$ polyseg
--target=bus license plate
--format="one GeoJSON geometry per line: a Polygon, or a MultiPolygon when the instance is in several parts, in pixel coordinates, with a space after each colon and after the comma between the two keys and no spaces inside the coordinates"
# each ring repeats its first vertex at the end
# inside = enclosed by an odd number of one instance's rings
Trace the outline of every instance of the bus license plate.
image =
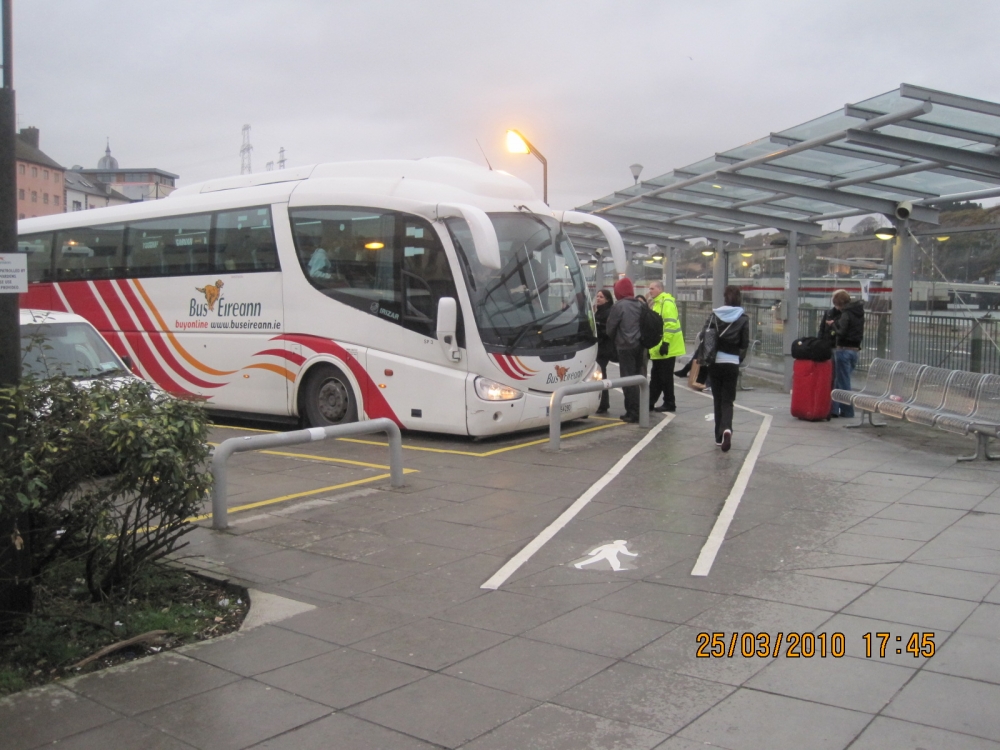
{"type": "MultiPolygon", "coordinates": [[[[573,408],[573,403],[565,403],[560,404],[560,413],[562,414],[569,413],[573,408]]],[[[550,408],[546,405],[545,411],[545,415],[547,418],[550,414],[550,408]]]]}

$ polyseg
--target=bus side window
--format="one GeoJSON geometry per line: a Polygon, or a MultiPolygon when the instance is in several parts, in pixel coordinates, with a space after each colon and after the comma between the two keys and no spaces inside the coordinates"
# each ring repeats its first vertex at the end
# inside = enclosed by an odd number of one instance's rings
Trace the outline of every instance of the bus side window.
{"type": "Polygon", "coordinates": [[[29,283],[40,282],[49,282],[53,281],[52,256],[52,247],[53,237],[52,233],[41,233],[43,234],[25,235],[18,237],[18,251],[27,254],[28,276],[29,283]]]}
{"type": "Polygon", "coordinates": [[[58,280],[82,280],[115,278],[125,275],[123,253],[124,224],[84,227],[61,231],[56,234],[56,272],[58,280]]]}
{"type": "Polygon", "coordinates": [[[216,215],[214,250],[217,271],[236,273],[274,271],[280,270],[269,207],[254,207],[235,211],[221,212],[216,215]]]}
{"type": "Polygon", "coordinates": [[[188,275],[201,272],[197,268],[193,258],[199,253],[204,257],[204,249],[208,247],[212,215],[207,213],[155,219],[130,224],[128,235],[128,265],[130,274],[136,277],[175,275],[188,275]]]}

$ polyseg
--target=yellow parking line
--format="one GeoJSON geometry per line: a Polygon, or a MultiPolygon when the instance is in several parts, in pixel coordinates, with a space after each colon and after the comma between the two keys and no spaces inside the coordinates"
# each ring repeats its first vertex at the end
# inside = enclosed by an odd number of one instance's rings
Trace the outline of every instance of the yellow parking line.
{"type": "MultiPolygon", "coordinates": [[[[391,478],[391,474],[381,474],[376,476],[312,490],[287,495],[234,507],[227,509],[230,514],[284,502],[298,498],[341,489],[391,478]]],[[[185,519],[190,522],[195,522],[210,519],[212,514],[204,514],[185,519]]],[[[410,469],[407,473],[412,473],[418,471],[410,469]]]]}
{"type": "MultiPolygon", "coordinates": [[[[264,454],[298,458],[326,462],[331,462],[356,466],[386,470],[391,466],[385,465],[358,461],[333,457],[320,456],[309,454],[304,454],[293,452],[276,451],[268,450],[258,450],[253,452],[264,454]]],[[[207,444],[217,447],[218,443],[210,442],[207,444]]],[[[407,472],[416,470],[403,470],[407,472]]]]}
{"type": "MultiPolygon", "coordinates": [[[[456,449],[446,449],[404,444],[402,447],[407,450],[474,457],[487,457],[514,450],[546,443],[548,438],[528,440],[514,445],[481,452],[456,449]]],[[[342,463],[382,469],[388,468],[387,466],[304,454],[262,450],[255,452],[268,454],[342,463]]],[[[563,434],[561,438],[565,439],[605,429],[619,427],[625,424],[616,418],[598,417],[592,415],[591,419],[608,422],[607,424],[563,434]]],[[[389,446],[388,442],[351,438],[335,438],[339,441],[358,444],[384,447],[389,446]]],[[[247,430],[258,432],[277,432],[266,430],[238,427],[223,427],[224,429],[247,430]]],[[[208,443],[213,446],[218,443],[208,443]]]]}
{"type": "Polygon", "coordinates": [[[271,434],[281,432],[280,430],[272,430],[244,427],[221,425],[213,423],[211,426],[219,429],[226,429],[265,433],[271,434]]]}
{"type": "MultiPolygon", "coordinates": [[[[504,452],[546,443],[549,441],[549,437],[547,437],[512,446],[508,446],[479,454],[481,456],[490,456],[504,452]]],[[[624,422],[617,420],[615,424],[607,424],[563,434],[560,438],[565,439],[606,429],[624,426],[624,422]]]]}
{"type": "MultiPolygon", "coordinates": [[[[447,454],[462,455],[474,457],[486,457],[509,451],[541,444],[548,442],[548,437],[532,440],[483,452],[478,452],[435,448],[420,446],[403,445],[404,450],[411,450],[447,454]]],[[[564,439],[606,429],[624,426],[625,422],[615,419],[613,423],[585,429],[563,434],[561,437],[564,439]]],[[[389,443],[383,442],[349,438],[337,438],[341,441],[386,447],[389,443]]]]}

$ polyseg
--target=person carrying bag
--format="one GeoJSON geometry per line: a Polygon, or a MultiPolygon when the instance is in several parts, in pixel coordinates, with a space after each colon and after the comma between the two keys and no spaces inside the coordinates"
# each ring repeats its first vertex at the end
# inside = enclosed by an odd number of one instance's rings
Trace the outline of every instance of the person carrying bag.
{"type": "Polygon", "coordinates": [[[703,330],[701,364],[709,367],[712,384],[716,445],[720,446],[723,452],[728,452],[731,447],[734,405],[739,374],[739,366],[749,347],[749,319],[741,305],[741,290],[735,286],[727,286],[724,291],[724,305],[714,309],[703,330]]]}

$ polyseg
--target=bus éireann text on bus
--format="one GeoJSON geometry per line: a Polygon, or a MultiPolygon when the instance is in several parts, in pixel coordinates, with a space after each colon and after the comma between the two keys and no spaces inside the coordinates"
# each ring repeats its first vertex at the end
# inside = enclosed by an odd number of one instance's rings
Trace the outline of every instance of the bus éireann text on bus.
{"type": "MultiPolygon", "coordinates": [[[[181,188],[164,200],[20,220],[18,249],[28,255],[29,291],[21,297],[21,306],[77,313],[92,322],[121,356],[129,356],[142,375],[172,394],[203,399],[215,411],[300,418],[305,425],[322,426],[387,416],[405,428],[480,437],[546,425],[550,392],[561,385],[599,378],[592,310],[583,274],[562,222],[591,223],[603,233],[620,272],[624,269],[624,250],[618,233],[607,221],[584,213],[551,211],[522,180],[457,158],[324,164],[216,180],[181,188]]],[[[567,398],[562,419],[578,418],[597,410],[598,393],[567,398]]]]}

